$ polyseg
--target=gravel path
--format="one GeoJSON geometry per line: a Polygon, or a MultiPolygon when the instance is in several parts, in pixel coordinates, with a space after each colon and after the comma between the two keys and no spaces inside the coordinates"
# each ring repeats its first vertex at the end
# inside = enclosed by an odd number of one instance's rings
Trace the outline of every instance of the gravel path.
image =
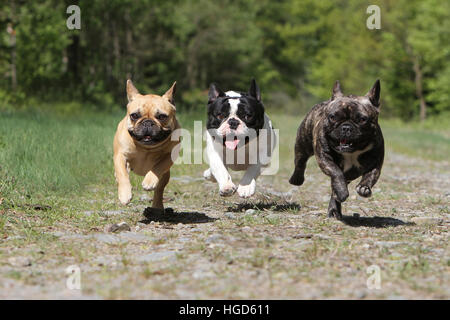
{"type": "MultiPolygon", "coordinates": [[[[304,186],[295,189],[286,182],[290,172],[286,169],[276,176],[265,176],[258,180],[256,197],[247,202],[236,197],[220,198],[215,184],[201,180],[201,167],[197,176],[180,175],[171,181],[166,202],[173,210],[162,215],[146,210],[149,196],[140,190],[129,208],[120,207],[115,201],[115,189],[111,186],[98,186],[102,192],[92,192],[92,197],[84,199],[66,219],[50,224],[43,223],[34,229],[37,235],[30,235],[24,230],[0,240],[0,298],[70,298],[89,299],[93,298],[198,299],[220,298],[245,299],[314,299],[331,298],[354,299],[450,299],[450,252],[449,248],[450,204],[450,166],[448,162],[427,161],[392,153],[387,156],[382,175],[369,200],[356,195],[354,182],[350,187],[350,197],[343,206],[344,222],[327,218],[326,212],[329,196],[329,182],[310,160],[304,186]],[[81,290],[67,288],[68,266],[81,274],[81,290]]],[[[35,219],[44,219],[47,213],[35,211],[35,219]]],[[[19,218],[20,212],[3,212],[19,218]]],[[[63,213],[66,208],[53,208],[63,213]]],[[[27,213],[27,219],[34,218],[27,213]]]]}

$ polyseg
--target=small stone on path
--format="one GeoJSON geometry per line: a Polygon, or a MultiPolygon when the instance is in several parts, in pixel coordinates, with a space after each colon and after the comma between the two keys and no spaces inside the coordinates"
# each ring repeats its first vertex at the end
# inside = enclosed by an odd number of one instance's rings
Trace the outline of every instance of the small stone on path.
{"type": "Polygon", "coordinates": [[[313,235],[311,234],[298,234],[293,237],[295,239],[299,239],[304,238],[309,239],[313,237],[313,235]]]}
{"type": "Polygon", "coordinates": [[[161,252],[156,252],[145,255],[138,258],[137,260],[142,263],[145,263],[157,261],[168,259],[170,260],[174,260],[176,257],[176,252],[174,251],[165,251],[161,252]]]}
{"type": "Polygon", "coordinates": [[[236,219],[235,215],[234,214],[230,212],[226,212],[224,215],[226,218],[231,219],[236,219]]]}
{"type": "Polygon", "coordinates": [[[125,222],[121,222],[117,224],[114,224],[107,226],[105,231],[108,232],[116,233],[117,232],[127,231],[131,231],[131,227],[125,222]]]}

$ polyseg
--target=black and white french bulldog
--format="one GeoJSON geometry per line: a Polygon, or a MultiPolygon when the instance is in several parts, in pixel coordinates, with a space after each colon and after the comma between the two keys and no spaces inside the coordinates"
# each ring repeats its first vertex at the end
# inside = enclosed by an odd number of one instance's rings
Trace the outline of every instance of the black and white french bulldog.
{"type": "Polygon", "coordinates": [[[205,179],[218,181],[220,196],[230,196],[237,190],[240,197],[247,198],[255,194],[256,181],[262,170],[269,165],[276,142],[276,136],[270,120],[266,114],[262,103],[260,89],[253,79],[248,93],[232,91],[223,92],[216,84],[210,84],[207,114],[206,151],[210,168],[204,171],[205,179]],[[237,171],[246,171],[237,188],[229,175],[228,168],[237,171]]]}

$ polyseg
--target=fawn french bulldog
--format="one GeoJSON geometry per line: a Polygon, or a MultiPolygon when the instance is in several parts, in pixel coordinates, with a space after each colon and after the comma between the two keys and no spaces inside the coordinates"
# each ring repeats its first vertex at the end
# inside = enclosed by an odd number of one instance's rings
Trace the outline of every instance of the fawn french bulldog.
{"type": "Polygon", "coordinates": [[[142,187],[148,191],[154,190],[152,208],[163,209],[163,192],[170,178],[170,169],[177,157],[179,140],[173,141],[171,138],[172,132],[180,127],[175,115],[176,111],[174,100],[174,96],[176,89],[176,81],[172,86],[163,96],[152,94],[141,95],[130,80],[128,80],[126,89],[128,98],[127,113],[118,126],[114,139],[114,161],[115,175],[118,186],[118,194],[120,202],[126,205],[132,200],[132,190],[129,175],[130,170],[139,175],[144,176],[142,187]]]}

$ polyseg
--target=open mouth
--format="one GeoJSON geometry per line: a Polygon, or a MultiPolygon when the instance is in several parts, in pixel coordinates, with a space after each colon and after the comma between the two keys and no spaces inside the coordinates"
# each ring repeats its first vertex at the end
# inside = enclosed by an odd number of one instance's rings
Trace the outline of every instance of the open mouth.
{"type": "Polygon", "coordinates": [[[238,146],[242,139],[244,139],[244,144],[242,145],[245,145],[249,143],[250,139],[248,136],[243,137],[229,136],[223,136],[223,145],[227,148],[231,150],[233,150],[237,149],[238,146]]]}
{"type": "Polygon", "coordinates": [[[341,139],[340,142],[340,146],[343,147],[351,147],[352,145],[353,144],[346,139],[341,139]]]}
{"type": "Polygon", "coordinates": [[[240,141],[235,135],[231,140],[229,136],[228,139],[225,135],[223,138],[223,143],[225,146],[227,148],[231,150],[235,150],[237,147],[240,141]]]}
{"type": "Polygon", "coordinates": [[[143,136],[143,138],[139,140],[140,143],[144,145],[154,145],[160,142],[158,141],[160,140],[150,137],[152,136],[147,135],[145,136],[143,136]]]}
{"type": "Polygon", "coordinates": [[[340,139],[339,144],[338,150],[339,149],[341,151],[347,151],[352,149],[352,145],[353,145],[349,140],[345,139],[340,139]]]}
{"type": "Polygon", "coordinates": [[[161,143],[166,140],[170,136],[171,132],[170,130],[166,131],[161,131],[159,134],[155,135],[148,135],[150,134],[145,135],[140,138],[137,138],[137,139],[141,144],[148,145],[153,145],[161,143]]]}

